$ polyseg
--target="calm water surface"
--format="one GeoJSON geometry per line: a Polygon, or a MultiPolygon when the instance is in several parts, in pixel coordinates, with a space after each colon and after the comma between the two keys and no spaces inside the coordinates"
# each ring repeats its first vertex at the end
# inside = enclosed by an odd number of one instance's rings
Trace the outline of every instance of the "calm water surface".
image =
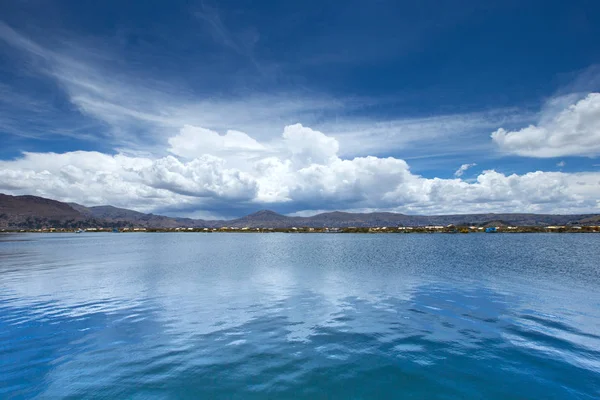
{"type": "Polygon", "coordinates": [[[233,398],[380,399],[384,398],[449,399],[600,399],[600,234],[351,235],[347,234],[83,234],[0,235],[0,398],[233,398]]]}

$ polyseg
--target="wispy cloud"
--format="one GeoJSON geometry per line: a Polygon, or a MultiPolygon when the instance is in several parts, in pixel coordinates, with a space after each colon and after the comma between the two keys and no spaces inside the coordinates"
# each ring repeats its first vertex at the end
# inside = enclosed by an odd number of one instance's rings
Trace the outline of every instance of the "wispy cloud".
{"type": "Polygon", "coordinates": [[[221,14],[216,6],[212,6],[205,1],[201,1],[199,9],[193,14],[203,22],[214,40],[219,44],[224,46],[230,49],[239,55],[246,58],[260,71],[262,71],[262,66],[257,60],[254,54],[254,48],[261,37],[255,27],[247,27],[239,33],[235,33],[227,27],[222,18],[221,14]]]}
{"type": "MultiPolygon", "coordinates": [[[[97,135],[120,149],[132,151],[164,152],[166,141],[187,125],[223,132],[234,130],[244,132],[263,142],[278,138],[284,126],[300,122],[328,132],[340,141],[340,155],[347,157],[369,154],[388,154],[401,151],[408,157],[430,157],[442,154],[490,150],[488,132],[503,124],[513,124],[531,117],[510,109],[464,114],[434,116],[424,118],[382,119],[374,117],[358,117],[366,106],[377,104],[373,99],[357,98],[336,98],[311,91],[258,93],[237,97],[200,97],[192,94],[180,85],[138,77],[135,70],[110,70],[110,63],[102,62],[112,57],[74,40],[64,38],[57,40],[61,45],[49,49],[0,22],[0,38],[22,52],[43,61],[40,65],[40,73],[55,80],[63,87],[68,98],[83,114],[107,125],[109,130],[98,130],[97,135]],[[470,144],[467,149],[462,144],[466,138],[470,144]]],[[[216,13],[206,6],[203,14],[223,40],[235,48],[247,52],[228,32],[216,13]]]]}
{"type": "Polygon", "coordinates": [[[468,164],[463,164],[455,171],[454,176],[457,177],[461,177],[468,169],[473,167],[477,165],[476,163],[472,163],[468,164]]]}
{"type": "Polygon", "coordinates": [[[340,140],[342,154],[350,156],[367,153],[376,154],[389,154],[393,151],[400,151],[406,158],[427,157],[433,157],[437,155],[448,155],[485,152],[489,155],[494,150],[489,138],[489,132],[503,124],[513,125],[531,120],[532,115],[508,108],[489,111],[460,114],[440,115],[428,117],[384,120],[378,120],[370,118],[339,118],[335,121],[328,121],[317,126],[323,130],[329,132],[340,140]],[[468,140],[469,146],[463,145],[468,140]]]}

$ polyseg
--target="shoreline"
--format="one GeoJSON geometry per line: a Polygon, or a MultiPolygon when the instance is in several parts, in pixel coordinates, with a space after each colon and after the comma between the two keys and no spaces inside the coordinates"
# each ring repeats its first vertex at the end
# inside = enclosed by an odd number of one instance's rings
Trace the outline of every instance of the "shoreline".
{"type": "Polygon", "coordinates": [[[376,234],[429,234],[436,233],[455,234],[490,233],[499,234],[522,233],[600,233],[600,226],[557,226],[535,227],[441,227],[365,227],[325,228],[246,228],[225,227],[219,228],[122,228],[118,229],[108,228],[93,228],[61,229],[50,228],[28,229],[0,229],[0,233],[89,233],[191,233],[279,233],[320,234],[343,233],[376,234]]]}

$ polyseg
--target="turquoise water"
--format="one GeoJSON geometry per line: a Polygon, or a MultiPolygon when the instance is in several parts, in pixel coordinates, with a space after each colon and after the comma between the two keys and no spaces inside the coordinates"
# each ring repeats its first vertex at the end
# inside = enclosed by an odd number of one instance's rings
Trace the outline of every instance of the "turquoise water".
{"type": "Polygon", "coordinates": [[[349,234],[85,234],[0,235],[0,398],[77,398],[336,399],[598,399],[600,390],[600,235],[586,234],[353,235],[349,234]]]}

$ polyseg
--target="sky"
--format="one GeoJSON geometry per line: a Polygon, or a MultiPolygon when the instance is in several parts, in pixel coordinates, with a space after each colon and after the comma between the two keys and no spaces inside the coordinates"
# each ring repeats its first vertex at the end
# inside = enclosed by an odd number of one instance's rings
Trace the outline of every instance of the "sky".
{"type": "Polygon", "coordinates": [[[306,215],[335,210],[359,212],[388,211],[422,215],[489,212],[600,213],[600,23],[600,3],[592,0],[416,1],[170,1],[8,0],[0,2],[0,192],[13,195],[30,194],[92,206],[106,204],[159,214],[200,218],[234,218],[265,208],[290,215],[306,215]]]}

